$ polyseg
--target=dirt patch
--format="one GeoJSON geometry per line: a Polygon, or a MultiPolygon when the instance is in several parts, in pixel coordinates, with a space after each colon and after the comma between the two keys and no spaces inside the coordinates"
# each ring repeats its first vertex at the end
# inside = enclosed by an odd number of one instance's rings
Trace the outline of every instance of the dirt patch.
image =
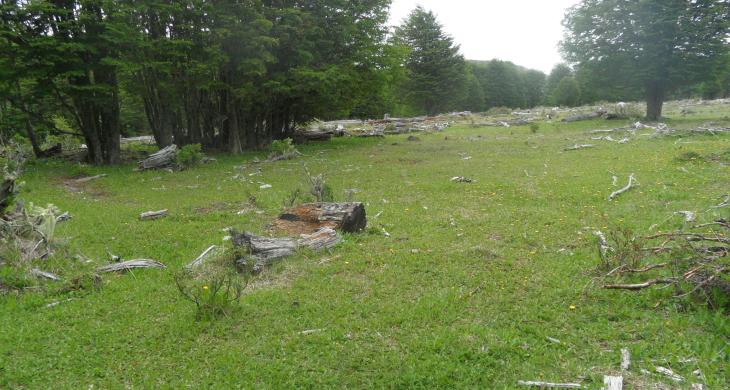
{"type": "Polygon", "coordinates": [[[60,185],[67,191],[71,193],[89,196],[96,199],[101,198],[106,198],[110,196],[110,193],[100,189],[97,186],[93,181],[82,181],[88,176],[80,175],[73,176],[61,179],[60,185]]]}

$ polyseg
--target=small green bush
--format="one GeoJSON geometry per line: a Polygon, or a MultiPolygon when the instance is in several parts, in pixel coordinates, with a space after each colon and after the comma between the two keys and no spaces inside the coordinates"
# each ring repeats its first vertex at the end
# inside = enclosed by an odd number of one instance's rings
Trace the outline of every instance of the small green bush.
{"type": "Polygon", "coordinates": [[[530,131],[534,134],[538,132],[540,128],[539,124],[535,123],[531,123],[533,124],[530,124],[530,131]]]}
{"type": "Polygon", "coordinates": [[[202,152],[202,148],[200,144],[190,144],[182,147],[179,151],[176,157],[176,162],[177,166],[181,169],[188,169],[195,166],[200,164],[202,161],[204,156],[202,152]]]}
{"type": "Polygon", "coordinates": [[[292,159],[300,155],[299,151],[296,148],[291,138],[287,138],[283,140],[277,140],[273,141],[270,147],[271,152],[268,159],[275,160],[287,160],[292,159]]]}
{"type": "Polygon", "coordinates": [[[196,316],[198,320],[208,321],[213,320],[221,316],[226,316],[230,314],[234,308],[240,301],[242,294],[249,281],[232,271],[221,271],[209,273],[205,275],[197,277],[187,270],[175,275],[175,282],[179,292],[183,298],[195,304],[197,309],[196,316]]]}

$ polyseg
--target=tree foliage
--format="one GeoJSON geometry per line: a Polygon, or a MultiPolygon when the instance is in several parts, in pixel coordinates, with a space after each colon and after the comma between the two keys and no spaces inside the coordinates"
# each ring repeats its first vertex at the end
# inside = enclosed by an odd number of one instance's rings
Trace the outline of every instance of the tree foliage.
{"type": "Polygon", "coordinates": [[[730,4],[727,0],[654,0],[630,1],[618,0],[584,0],[569,11],[565,19],[566,34],[562,44],[562,50],[567,60],[586,70],[594,85],[618,84],[622,86],[643,90],[647,101],[647,118],[655,120],[660,117],[663,102],[667,95],[683,86],[699,83],[707,79],[711,70],[728,50],[727,40],[729,36],[730,4]]]}

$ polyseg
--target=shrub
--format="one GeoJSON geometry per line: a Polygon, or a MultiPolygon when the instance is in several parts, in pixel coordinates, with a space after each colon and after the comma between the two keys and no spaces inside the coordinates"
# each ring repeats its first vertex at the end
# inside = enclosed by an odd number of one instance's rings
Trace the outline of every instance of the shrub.
{"type": "Polygon", "coordinates": [[[270,160],[289,160],[295,158],[300,155],[299,151],[295,147],[291,138],[288,138],[283,140],[277,140],[273,141],[270,148],[271,150],[269,157],[270,160]]]}
{"type": "Polygon", "coordinates": [[[538,132],[540,128],[539,124],[535,123],[531,123],[533,124],[530,124],[530,131],[534,134],[538,132]]]}
{"type": "Polygon", "coordinates": [[[194,275],[191,271],[187,270],[175,275],[175,282],[178,289],[183,298],[195,304],[196,308],[196,319],[201,320],[212,320],[218,317],[229,315],[239,301],[249,281],[232,271],[215,271],[199,276],[194,275]]]}
{"type": "Polygon", "coordinates": [[[316,176],[311,175],[307,168],[305,166],[305,171],[309,184],[310,188],[310,192],[315,198],[317,202],[330,202],[334,201],[334,194],[330,186],[326,184],[326,182],[324,174],[320,174],[316,176]]]}
{"type": "Polygon", "coordinates": [[[202,148],[200,144],[190,144],[182,147],[179,151],[176,157],[176,162],[177,166],[181,169],[188,169],[195,166],[200,164],[202,162],[203,158],[202,148]]]}

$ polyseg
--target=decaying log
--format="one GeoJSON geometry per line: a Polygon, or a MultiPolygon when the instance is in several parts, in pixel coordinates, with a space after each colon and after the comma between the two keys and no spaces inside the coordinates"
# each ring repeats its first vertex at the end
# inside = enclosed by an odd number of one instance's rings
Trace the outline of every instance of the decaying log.
{"type": "Polygon", "coordinates": [[[604,110],[599,110],[593,113],[573,115],[566,118],[561,121],[567,123],[595,119],[602,117],[608,112],[604,110]]]}
{"type": "Polygon", "coordinates": [[[278,229],[289,234],[311,234],[319,230],[324,227],[351,233],[361,231],[366,227],[367,223],[365,208],[362,203],[310,203],[293,208],[286,211],[274,222],[274,226],[278,229]]]}
{"type": "Polygon", "coordinates": [[[155,211],[150,211],[140,214],[140,221],[154,220],[166,217],[168,216],[168,211],[166,208],[165,210],[155,211]]]}
{"type": "Polygon", "coordinates": [[[605,285],[604,288],[607,289],[638,290],[640,290],[659,284],[673,284],[678,281],[675,279],[655,279],[643,283],[635,284],[619,284],[605,285]]]}
{"type": "Polygon", "coordinates": [[[232,231],[232,241],[234,246],[241,247],[247,249],[249,255],[242,258],[236,261],[236,266],[239,272],[246,272],[250,268],[253,273],[259,273],[266,267],[281,259],[294,255],[298,248],[307,248],[313,250],[320,250],[330,248],[340,243],[342,239],[332,228],[325,227],[312,234],[308,235],[302,235],[300,239],[295,239],[290,237],[276,238],[261,237],[247,232],[240,234],[232,231]]]}
{"type": "Polygon", "coordinates": [[[312,141],[317,141],[322,142],[331,140],[331,139],[335,133],[334,131],[322,130],[317,131],[299,131],[294,133],[292,137],[293,141],[297,144],[301,144],[306,143],[312,141]]]}
{"type": "Polygon", "coordinates": [[[205,262],[210,255],[213,254],[218,247],[216,245],[212,245],[207,249],[199,256],[194,260],[192,262],[185,266],[185,268],[190,269],[197,267],[205,262]]]}
{"type": "Polygon", "coordinates": [[[625,349],[621,349],[621,368],[623,371],[627,371],[630,369],[631,361],[631,356],[629,350],[624,348],[625,349]]]}
{"type": "Polygon", "coordinates": [[[592,148],[596,146],[592,144],[576,144],[576,145],[569,147],[565,148],[564,151],[573,151],[580,150],[590,148],[592,148]]]}
{"type": "Polygon", "coordinates": [[[604,378],[604,385],[603,389],[606,390],[622,390],[623,388],[623,377],[621,376],[611,376],[605,375],[604,378]]]}
{"type": "Polygon", "coordinates": [[[40,277],[54,281],[61,281],[60,277],[52,273],[43,271],[39,269],[35,268],[34,267],[31,271],[32,276],[40,277]]]}
{"type": "Polygon", "coordinates": [[[98,175],[89,177],[85,177],[74,180],[74,183],[78,184],[82,184],[99,179],[107,176],[107,174],[100,174],[98,175]]]}
{"type": "Polygon", "coordinates": [[[138,170],[160,169],[174,167],[178,151],[178,147],[173,144],[151,155],[146,159],[139,162],[138,170]]]}
{"type": "Polygon", "coordinates": [[[635,180],[635,175],[632,173],[629,178],[629,182],[628,182],[627,186],[624,187],[614,192],[609,196],[608,201],[612,201],[617,197],[633,188],[635,180]]]}
{"type": "Polygon", "coordinates": [[[520,380],[517,385],[523,386],[543,388],[553,388],[574,389],[581,389],[582,385],[574,383],[555,383],[536,381],[524,381],[520,380]]]}
{"type": "Polygon", "coordinates": [[[146,259],[139,259],[135,260],[131,260],[115,264],[111,264],[97,268],[96,272],[101,273],[121,272],[139,268],[151,268],[164,269],[167,267],[158,261],[146,259]]]}

